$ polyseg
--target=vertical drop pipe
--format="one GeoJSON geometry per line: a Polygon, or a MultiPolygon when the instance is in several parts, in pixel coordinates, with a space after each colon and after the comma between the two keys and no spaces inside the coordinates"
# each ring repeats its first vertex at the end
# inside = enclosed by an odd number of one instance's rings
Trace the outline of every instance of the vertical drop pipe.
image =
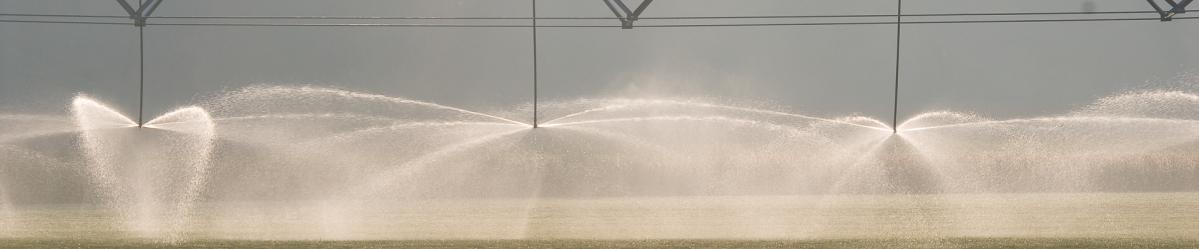
{"type": "Polygon", "coordinates": [[[898,125],[897,121],[898,119],[899,84],[900,80],[900,60],[901,46],[900,48],[901,41],[902,19],[902,0],[897,0],[896,31],[896,43],[894,87],[893,92],[893,114],[892,125],[893,133],[897,133],[898,125]]]}
{"type": "Polygon", "coordinates": [[[536,0],[531,0],[532,10],[532,41],[533,73],[533,117],[532,128],[538,128],[538,83],[537,40],[537,25],[536,4],[536,0]]]}
{"type": "MultiPolygon", "coordinates": [[[[137,25],[138,29],[139,39],[138,41],[139,45],[139,89],[138,94],[139,98],[138,105],[138,127],[140,128],[144,126],[144,70],[144,22],[143,25],[137,25]]],[[[143,6],[143,0],[138,0],[138,6],[143,6]]]]}

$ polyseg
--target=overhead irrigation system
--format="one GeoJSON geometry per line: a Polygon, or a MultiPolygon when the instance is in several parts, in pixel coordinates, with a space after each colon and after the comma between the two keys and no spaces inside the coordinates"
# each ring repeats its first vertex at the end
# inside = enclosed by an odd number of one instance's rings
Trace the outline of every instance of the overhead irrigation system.
{"type": "MultiPolygon", "coordinates": [[[[1010,23],[1099,22],[1126,21],[1168,21],[1184,19],[1199,19],[1199,16],[1180,17],[1194,0],[1146,0],[1152,10],[1138,11],[1042,12],[941,13],[902,14],[902,0],[898,0],[895,14],[790,15],[738,16],[675,16],[641,17],[654,0],[643,0],[633,8],[622,0],[600,0],[615,16],[601,17],[539,17],[536,13],[536,0],[530,0],[533,14],[528,17],[434,17],[412,16],[151,16],[164,0],[141,0],[135,5],[125,0],[116,1],[127,12],[128,16],[52,14],[0,13],[0,23],[53,23],[76,24],[129,25],[139,28],[139,71],[144,71],[143,31],[145,26],[226,26],[249,27],[392,27],[457,28],[529,28],[532,32],[533,60],[533,127],[538,127],[537,106],[537,29],[542,28],[619,28],[623,29],[646,28],[742,27],[765,26],[833,26],[856,25],[896,25],[896,37],[895,72],[892,127],[897,126],[899,100],[900,50],[902,25],[927,24],[1010,23]],[[618,25],[600,24],[538,24],[538,20],[548,20],[561,22],[576,21],[599,21],[612,20],[619,21],[618,25]],[[1005,17],[991,20],[904,20],[904,17],[920,18],[1005,17]],[[1012,19],[1017,16],[1100,16],[1095,18],[1052,18],[1012,19]],[[675,23],[636,25],[638,20],[671,21],[675,23]],[[1127,17],[1140,14],[1156,14],[1156,17],[1127,17]],[[528,20],[528,24],[509,22],[528,20]],[[481,21],[509,23],[477,23],[481,21]],[[131,22],[113,19],[131,19],[131,22]],[[763,20],[777,20],[769,23],[763,20]],[[685,20],[690,23],[676,23],[685,20]]],[[[139,73],[139,124],[144,123],[143,112],[144,73],[139,73]]]]}

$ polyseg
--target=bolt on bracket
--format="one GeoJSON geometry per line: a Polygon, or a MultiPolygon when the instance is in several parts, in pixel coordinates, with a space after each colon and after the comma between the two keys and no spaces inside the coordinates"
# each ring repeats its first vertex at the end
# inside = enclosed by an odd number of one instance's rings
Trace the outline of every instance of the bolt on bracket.
{"type": "Polygon", "coordinates": [[[117,0],[117,1],[125,11],[129,14],[129,18],[134,20],[134,25],[140,27],[145,27],[146,20],[159,5],[163,0],[147,0],[140,5],[136,10],[125,0],[117,0]]]}
{"type": "Polygon", "coordinates": [[[640,15],[648,6],[654,0],[642,0],[641,4],[634,10],[632,10],[621,0],[602,0],[606,5],[621,22],[622,29],[632,29],[634,21],[638,20],[640,15]]]}
{"type": "Polygon", "coordinates": [[[1186,7],[1194,1],[1192,0],[1181,0],[1177,1],[1173,0],[1163,0],[1170,6],[1170,10],[1163,9],[1156,1],[1158,0],[1146,0],[1154,9],[1160,16],[1162,21],[1171,21],[1173,17],[1177,14],[1181,14],[1186,13],[1186,7]]]}

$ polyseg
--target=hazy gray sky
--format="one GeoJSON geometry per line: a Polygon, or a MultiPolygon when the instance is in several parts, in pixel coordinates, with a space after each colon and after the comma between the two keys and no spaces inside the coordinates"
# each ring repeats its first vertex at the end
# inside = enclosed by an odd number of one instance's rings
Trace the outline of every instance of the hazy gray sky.
{"type": "MultiPolygon", "coordinates": [[[[581,98],[659,95],[703,96],[776,105],[792,112],[836,116],[856,113],[890,121],[895,57],[895,25],[856,25],[850,26],[719,27],[711,28],[547,28],[539,29],[540,94],[542,101],[566,101],[581,98]]],[[[323,85],[436,102],[481,111],[509,110],[531,100],[532,52],[529,28],[447,28],[237,27],[150,26],[145,29],[146,116],[154,116],[219,91],[257,83],[323,85]]],[[[1183,20],[1167,23],[1151,21],[1119,22],[950,24],[910,24],[903,27],[900,103],[900,120],[922,111],[949,109],[974,112],[998,118],[1032,116],[1066,112],[1102,96],[1144,87],[1199,69],[1199,21],[1183,20]]],[[[136,27],[115,25],[0,23],[0,113],[43,112],[64,108],[73,94],[83,91],[118,106],[123,112],[136,115],[138,72],[136,27]]],[[[318,0],[194,1],[165,0],[155,16],[253,15],[260,16],[530,16],[530,1],[471,0],[467,1],[427,0],[322,1],[318,0]]],[[[700,16],[846,14],[894,14],[896,1],[792,0],[656,0],[642,16],[700,16]]],[[[1146,2],[1121,0],[906,0],[904,14],[979,12],[1121,11],[1149,10],[1146,2]]],[[[0,13],[125,15],[114,1],[77,0],[0,0],[0,13]]],[[[611,16],[609,10],[598,0],[539,0],[538,16],[611,16]]],[[[471,22],[476,23],[527,24],[527,20],[471,22]]],[[[1089,16],[1035,16],[1015,18],[1085,18],[1089,16]]],[[[767,20],[761,22],[797,22],[833,20],[767,20]]],[[[618,24],[612,20],[571,24],[618,24]]],[[[546,24],[566,24],[562,21],[542,21],[546,24]]],[[[161,19],[151,22],[190,22],[161,19]]],[[[886,18],[854,21],[890,21],[886,18]]],[[[531,114],[512,118],[531,119],[531,114]]]]}

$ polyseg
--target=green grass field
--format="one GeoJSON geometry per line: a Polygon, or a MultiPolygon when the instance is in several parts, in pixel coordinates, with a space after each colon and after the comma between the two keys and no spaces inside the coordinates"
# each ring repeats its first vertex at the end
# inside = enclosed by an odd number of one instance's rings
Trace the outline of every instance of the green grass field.
{"type": "Polygon", "coordinates": [[[0,240],[0,248],[497,248],[519,248],[524,249],[547,248],[855,248],[1061,248],[1095,249],[1100,248],[1199,248],[1199,240],[1139,239],[1060,238],[951,238],[930,240],[886,239],[801,240],[769,241],[739,240],[421,240],[399,241],[258,241],[204,240],[175,243],[165,243],[137,240],[54,240],[20,239],[0,240]]]}

